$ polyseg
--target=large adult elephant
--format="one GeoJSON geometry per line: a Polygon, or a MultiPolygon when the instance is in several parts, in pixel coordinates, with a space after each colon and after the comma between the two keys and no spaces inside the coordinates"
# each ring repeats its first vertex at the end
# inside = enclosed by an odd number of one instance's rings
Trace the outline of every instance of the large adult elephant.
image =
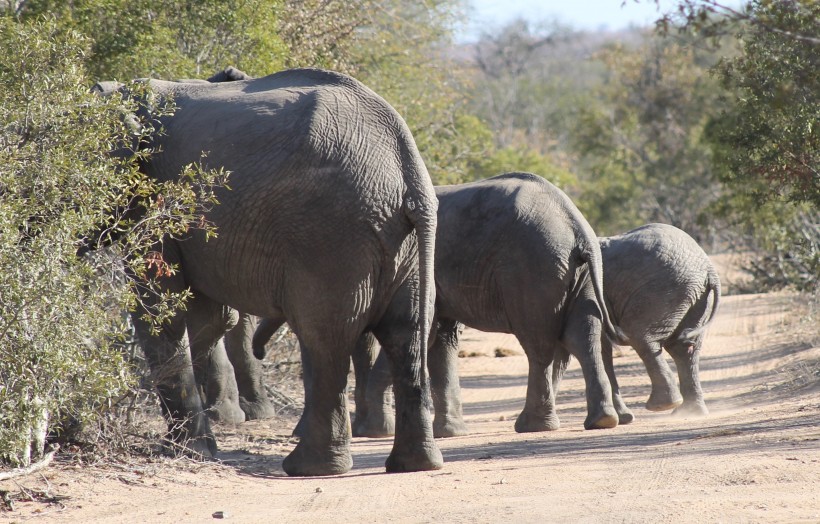
{"type": "Polygon", "coordinates": [[[352,78],[326,71],[302,69],[286,71],[256,79],[214,84],[149,81],[150,88],[161,96],[174,98],[175,113],[161,121],[164,131],[147,144],[157,150],[143,166],[148,175],[160,180],[175,180],[186,164],[201,162],[207,168],[221,167],[231,172],[229,188],[218,189],[219,203],[205,217],[217,227],[218,236],[209,240],[198,230],[181,240],[165,238],[158,246],[167,262],[179,265],[178,273],[160,279],[163,290],[191,290],[193,295],[186,312],[180,311],[154,335],[136,311],[135,322],[155,379],[172,437],[205,455],[215,452],[215,443],[196,386],[185,331],[206,348],[223,335],[215,320],[230,318],[230,308],[258,316],[285,318],[312,359],[317,384],[306,416],[310,430],[282,464],[288,475],[330,475],[350,470],[349,427],[344,391],[351,353],[362,332],[372,331],[387,350],[399,378],[395,401],[400,412],[393,450],[385,463],[388,471],[434,470],[442,465],[426,406],[429,389],[424,363],[434,296],[433,267],[437,204],[429,176],[405,122],[383,99],[352,78]]]}
{"type": "MultiPolygon", "coordinates": [[[[550,372],[556,352],[563,347],[580,361],[586,383],[587,414],[585,428],[610,428],[619,424],[601,354],[602,328],[614,333],[604,304],[601,258],[597,237],[571,200],[556,187],[540,177],[525,173],[511,173],[476,182],[435,188],[439,203],[435,262],[437,334],[428,359],[435,412],[434,433],[437,437],[465,434],[457,372],[459,322],[483,331],[514,333],[528,356],[529,374],[525,406],[515,422],[516,432],[551,431],[559,427],[550,372]]],[[[356,417],[353,432],[360,436],[381,436],[391,434],[394,428],[393,410],[388,395],[391,372],[385,372],[380,360],[372,374],[365,371],[373,364],[371,339],[363,338],[355,362],[366,370],[357,369],[356,417]]],[[[253,338],[256,356],[277,323],[264,319],[253,338]]]]}
{"type": "MultiPolygon", "coordinates": [[[[699,360],[706,329],[718,310],[721,290],[719,277],[708,256],[689,235],[674,226],[663,224],[647,224],[620,235],[600,239],[604,270],[604,287],[609,312],[621,331],[616,343],[634,347],[646,367],[652,384],[652,391],[645,407],[653,412],[677,408],[676,413],[690,415],[704,415],[708,413],[699,379],[699,360]],[[664,349],[673,357],[678,373],[680,392],[663,353],[664,349]]],[[[621,398],[612,362],[612,342],[605,337],[602,341],[603,354],[613,392],[613,400],[621,418],[631,420],[632,414],[621,398]]],[[[556,384],[567,363],[570,355],[563,353],[557,356],[556,384]]]]}

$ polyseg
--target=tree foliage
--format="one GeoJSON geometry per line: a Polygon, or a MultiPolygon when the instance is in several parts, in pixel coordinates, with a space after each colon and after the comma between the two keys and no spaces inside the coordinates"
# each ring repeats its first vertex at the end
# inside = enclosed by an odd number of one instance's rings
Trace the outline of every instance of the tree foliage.
{"type": "Polygon", "coordinates": [[[572,145],[578,153],[585,183],[582,204],[592,222],[604,233],[615,233],[649,222],[664,222],[683,229],[701,241],[709,237],[707,214],[709,204],[716,199],[719,190],[712,166],[710,145],[704,140],[704,130],[711,115],[719,110],[718,88],[707,70],[708,59],[692,47],[649,36],[645,43],[635,48],[614,46],[599,53],[598,58],[606,65],[607,73],[597,93],[597,102],[580,107],[572,145]]]}
{"type": "Polygon", "coordinates": [[[816,2],[781,2],[760,1],[750,4],[755,20],[765,20],[765,25],[753,24],[744,28],[739,36],[743,51],[739,56],[723,61],[716,70],[724,87],[736,96],[732,107],[715,122],[712,137],[721,146],[722,160],[727,166],[726,181],[734,186],[760,188],[756,195],[761,201],[779,196],[820,206],[820,66],[820,5],[816,2]],[[817,37],[817,42],[807,40],[808,36],[817,37]],[[758,181],[766,182],[761,188],[758,181]]]}
{"type": "Polygon", "coordinates": [[[565,28],[553,26],[535,26],[523,20],[515,20],[495,34],[485,33],[474,47],[473,58],[470,110],[484,122],[492,138],[483,155],[471,163],[469,181],[512,171],[528,171],[542,176],[566,190],[574,190],[577,182],[563,149],[567,129],[564,125],[568,116],[566,111],[577,91],[569,87],[582,76],[577,74],[578,67],[566,67],[566,62],[551,59],[555,44],[572,38],[565,28]]]}
{"type": "Polygon", "coordinates": [[[717,106],[716,83],[708,77],[707,57],[684,44],[660,39],[637,30],[613,36],[578,32],[555,25],[535,26],[520,19],[481,39],[476,46],[476,76],[473,110],[484,118],[494,133],[499,161],[513,168],[519,160],[537,153],[546,172],[560,171],[567,174],[559,184],[574,198],[592,225],[602,234],[618,233],[649,221],[670,222],[701,238],[709,233],[702,221],[709,202],[715,198],[715,182],[710,163],[711,152],[701,137],[709,115],[717,106]]]}
{"type": "Polygon", "coordinates": [[[253,75],[263,75],[280,68],[284,62],[286,47],[275,31],[271,31],[283,4],[281,0],[95,0],[22,0],[15,16],[21,20],[32,20],[45,15],[54,16],[60,26],[78,31],[91,40],[91,49],[84,62],[90,78],[98,80],[126,80],[142,77],[170,79],[179,78],[201,78],[232,64],[253,75]]]}
{"type": "Polygon", "coordinates": [[[717,172],[724,183],[724,196],[715,207],[716,214],[732,224],[732,246],[753,253],[746,267],[761,290],[787,286],[816,291],[820,272],[820,171],[820,134],[817,128],[820,117],[820,66],[820,3],[806,0],[754,0],[736,10],[714,0],[681,0],[676,14],[665,17],[659,24],[667,31],[676,28],[714,42],[723,37],[737,41],[738,53],[724,58],[713,70],[726,94],[727,108],[712,119],[707,131],[714,153],[717,172]]]}
{"type": "Polygon", "coordinates": [[[451,43],[453,28],[459,17],[459,2],[455,0],[428,0],[421,2],[404,0],[370,1],[369,18],[358,30],[350,50],[351,73],[386,99],[407,121],[434,183],[453,183],[471,179],[470,169],[473,163],[483,156],[490,142],[486,127],[469,113],[465,99],[466,84],[469,80],[463,73],[463,68],[445,54],[451,43]]]}
{"type": "Polygon", "coordinates": [[[720,212],[738,224],[740,246],[755,253],[746,266],[762,290],[790,286],[806,290],[817,290],[820,271],[820,170],[820,57],[820,4],[805,2],[761,2],[751,2],[748,13],[752,20],[747,21],[739,36],[742,52],[736,57],[723,61],[715,70],[722,84],[734,96],[730,108],[714,120],[710,132],[726,184],[730,190],[720,212]]]}
{"type": "Polygon", "coordinates": [[[713,0],[679,0],[677,9],[659,20],[660,34],[652,35],[637,29],[609,35],[536,28],[521,20],[479,40],[473,110],[487,122],[499,147],[506,150],[534,149],[556,165],[569,169],[579,181],[568,190],[599,234],[617,233],[652,220],[680,226],[708,248],[727,247],[755,253],[748,266],[761,290],[786,285],[808,290],[817,286],[820,221],[817,210],[819,150],[816,124],[820,119],[818,60],[818,2],[757,0],[735,10],[713,0]]]}
{"type": "MultiPolygon", "coordinates": [[[[137,169],[137,158],[119,159],[106,153],[135,138],[121,115],[134,110],[133,104],[118,97],[106,98],[90,94],[83,64],[88,42],[76,32],[62,30],[53,20],[18,24],[5,17],[0,20],[0,214],[0,356],[0,461],[24,464],[42,453],[44,432],[58,429],[65,418],[84,420],[98,413],[123,391],[131,379],[127,367],[114,345],[122,332],[122,312],[133,308],[141,293],[125,276],[124,258],[131,274],[150,276],[173,271],[155,250],[155,242],[165,234],[180,235],[201,224],[202,207],[214,204],[211,184],[222,180],[191,167],[181,183],[161,185],[142,176],[137,169]],[[77,253],[85,239],[100,238],[99,232],[116,242],[108,249],[81,258],[77,253]],[[142,211],[137,215],[125,211],[138,205],[142,211]]],[[[155,312],[159,318],[180,304],[185,295],[167,295],[155,312]]]]}

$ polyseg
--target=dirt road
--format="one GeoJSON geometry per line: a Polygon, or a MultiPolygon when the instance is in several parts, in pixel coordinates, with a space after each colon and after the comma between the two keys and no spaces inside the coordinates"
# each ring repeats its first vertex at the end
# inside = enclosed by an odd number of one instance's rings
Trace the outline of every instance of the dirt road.
{"type": "Polygon", "coordinates": [[[294,420],[257,422],[218,428],[223,465],[162,461],[125,466],[95,465],[72,468],[60,465],[14,483],[0,483],[0,489],[25,488],[63,497],[55,504],[17,502],[14,512],[0,511],[0,521],[150,523],[203,523],[221,516],[233,522],[649,522],[820,522],[820,341],[815,310],[812,318],[805,305],[788,294],[725,296],[723,308],[710,329],[701,363],[701,377],[711,415],[704,419],[685,420],[643,410],[650,383],[636,354],[625,348],[615,362],[624,397],[638,416],[632,424],[609,430],[584,431],[583,383],[577,363],[570,368],[557,401],[562,427],[556,432],[518,435],[511,428],[524,400],[527,361],[513,337],[466,331],[463,349],[477,355],[460,359],[465,414],[471,435],[439,441],[446,463],[442,471],[387,476],[382,468],[392,442],[388,439],[353,439],[354,470],[334,478],[294,479],[285,477],[279,464],[293,444],[287,437],[294,420]],[[511,349],[513,356],[495,358],[495,348],[511,349]]]}

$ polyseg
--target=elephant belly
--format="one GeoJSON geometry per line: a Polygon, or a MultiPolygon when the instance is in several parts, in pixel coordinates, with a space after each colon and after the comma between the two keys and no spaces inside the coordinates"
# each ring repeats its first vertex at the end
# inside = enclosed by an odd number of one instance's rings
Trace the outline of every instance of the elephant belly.
{"type": "Polygon", "coordinates": [[[187,285],[211,299],[244,312],[262,317],[293,316],[325,322],[331,317],[340,322],[360,317],[371,309],[376,293],[374,287],[383,277],[375,261],[383,257],[361,256],[373,252],[376,241],[357,243],[358,250],[335,239],[321,239],[328,253],[334,253],[333,257],[315,253],[313,248],[285,240],[255,235],[228,234],[226,227],[219,229],[218,237],[204,241],[201,237],[180,242],[187,285]]]}
{"type": "Polygon", "coordinates": [[[461,286],[454,289],[437,291],[436,313],[439,318],[444,319],[456,320],[474,329],[487,332],[511,333],[511,327],[506,312],[502,306],[500,297],[493,298],[494,294],[483,288],[474,286],[461,286]]]}

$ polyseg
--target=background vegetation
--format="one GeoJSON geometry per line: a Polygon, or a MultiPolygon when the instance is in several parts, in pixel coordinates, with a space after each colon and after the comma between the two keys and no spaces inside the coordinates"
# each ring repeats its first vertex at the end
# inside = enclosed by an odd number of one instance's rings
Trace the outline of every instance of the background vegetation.
{"type": "MultiPolygon", "coordinates": [[[[87,95],[94,81],[148,77],[172,79],[204,78],[231,64],[257,77],[287,67],[326,67],[354,75],[387,99],[408,121],[435,183],[460,183],[514,170],[532,171],[550,179],[571,195],[600,235],[615,234],[650,221],[670,223],[687,231],[709,251],[731,250],[746,253],[754,290],[789,286],[816,294],[820,262],[820,137],[820,4],[810,0],[755,0],[736,10],[711,0],[679,0],[678,9],[660,19],[657,28],[636,28],[618,33],[587,33],[556,25],[517,21],[463,45],[452,42],[464,5],[458,0],[0,0],[0,305],[0,460],[23,464],[43,452],[36,433],[59,428],[62,421],[96,416],[133,380],[114,346],[123,329],[120,311],[133,307],[135,294],[116,262],[125,250],[135,254],[132,271],[157,270],[150,243],[161,231],[181,232],[195,223],[202,206],[213,203],[207,185],[219,182],[219,175],[190,172],[191,184],[160,188],[141,178],[131,162],[118,162],[104,155],[125,133],[119,118],[122,102],[87,95]],[[104,227],[122,233],[113,256],[75,257],[79,241],[104,227]],[[151,218],[138,228],[117,211],[132,201],[150,202],[151,218]]],[[[183,297],[169,297],[170,308],[183,297]]]]}

